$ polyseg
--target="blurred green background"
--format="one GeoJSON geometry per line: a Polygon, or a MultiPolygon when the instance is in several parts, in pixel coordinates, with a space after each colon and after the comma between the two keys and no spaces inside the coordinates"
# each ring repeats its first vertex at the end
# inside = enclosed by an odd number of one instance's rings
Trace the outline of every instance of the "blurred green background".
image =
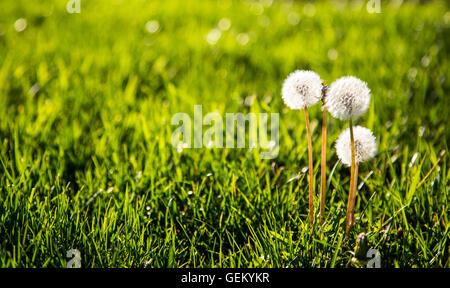
{"type": "MultiPolygon", "coordinates": [[[[81,13],[69,14],[66,10],[67,1],[2,0],[0,6],[0,267],[66,267],[66,251],[75,248],[81,251],[83,267],[320,267],[353,266],[350,253],[358,232],[368,233],[371,246],[381,251],[383,267],[443,267],[449,264],[448,184],[449,46],[450,9],[446,1],[381,1],[381,13],[368,13],[365,1],[183,1],[179,0],[161,1],[81,1],[81,13]],[[330,117],[328,129],[329,133],[328,174],[336,167],[329,181],[326,224],[309,231],[307,223],[307,180],[302,170],[307,164],[304,114],[289,110],[282,102],[280,90],[285,76],[297,69],[313,69],[329,84],[341,76],[353,75],[367,82],[373,94],[369,111],[356,123],[371,129],[377,138],[379,151],[377,158],[361,166],[356,212],[357,222],[350,238],[343,237],[343,223],[350,170],[337,163],[333,143],[346,124],[330,117]],[[204,113],[268,112],[280,113],[280,152],[277,159],[261,160],[257,149],[188,149],[178,152],[170,143],[172,115],[178,112],[193,114],[194,104],[202,104],[204,113]]],[[[321,110],[319,105],[310,109],[315,161],[316,194],[319,190],[319,170],[321,110]]]]}

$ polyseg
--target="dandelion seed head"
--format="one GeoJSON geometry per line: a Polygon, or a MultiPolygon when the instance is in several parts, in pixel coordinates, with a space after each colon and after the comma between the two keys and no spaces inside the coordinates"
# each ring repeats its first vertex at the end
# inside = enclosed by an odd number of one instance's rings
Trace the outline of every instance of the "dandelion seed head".
{"type": "Polygon", "coordinates": [[[322,82],[319,75],[313,71],[301,70],[297,70],[289,75],[284,82],[282,89],[282,97],[286,105],[293,109],[302,109],[313,105],[317,103],[321,98],[322,82]]]}
{"type": "Polygon", "coordinates": [[[343,120],[356,119],[363,115],[367,110],[370,104],[371,96],[370,91],[366,83],[355,77],[351,76],[347,76],[339,79],[332,83],[328,89],[326,99],[326,103],[325,105],[327,109],[333,117],[343,120]]]}
{"type": "MultiPolygon", "coordinates": [[[[359,126],[353,127],[355,146],[355,162],[360,163],[364,162],[374,157],[377,152],[376,143],[376,139],[371,131],[367,128],[359,126]]],[[[338,156],[342,163],[348,166],[351,166],[351,148],[350,129],[348,128],[341,133],[336,142],[336,151],[338,156]]]]}

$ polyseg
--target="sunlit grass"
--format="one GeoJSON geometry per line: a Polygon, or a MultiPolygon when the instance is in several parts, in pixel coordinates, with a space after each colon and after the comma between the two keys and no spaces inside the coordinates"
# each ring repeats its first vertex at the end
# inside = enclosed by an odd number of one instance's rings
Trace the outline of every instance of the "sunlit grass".
{"type": "MultiPolygon", "coordinates": [[[[66,267],[66,252],[73,248],[80,250],[83,267],[349,267],[357,233],[367,232],[371,247],[379,250],[384,267],[449,267],[448,168],[449,63],[450,13],[445,1],[426,4],[405,3],[398,8],[383,2],[381,14],[368,14],[363,1],[337,5],[323,1],[307,7],[298,2],[178,1],[83,1],[81,14],[69,14],[65,11],[66,1],[0,1],[0,267],[66,267]],[[302,171],[308,160],[303,114],[288,109],[282,102],[280,92],[283,79],[295,69],[313,69],[328,83],[342,76],[355,75],[368,83],[373,95],[369,111],[356,123],[371,129],[377,138],[379,153],[375,159],[360,165],[355,213],[356,222],[349,237],[345,237],[345,209],[350,177],[348,169],[338,164],[333,144],[346,123],[328,118],[327,187],[326,217],[323,225],[319,224],[319,180],[315,190],[316,223],[313,232],[308,226],[308,176],[302,171]],[[274,160],[261,160],[258,151],[245,149],[184,149],[180,154],[170,143],[172,114],[179,112],[193,114],[194,104],[203,104],[203,112],[280,112],[280,155],[274,160]],[[245,105],[248,96],[254,97],[253,105],[245,105]]],[[[320,179],[321,126],[322,112],[319,104],[308,110],[315,158],[314,179],[320,179]]]]}

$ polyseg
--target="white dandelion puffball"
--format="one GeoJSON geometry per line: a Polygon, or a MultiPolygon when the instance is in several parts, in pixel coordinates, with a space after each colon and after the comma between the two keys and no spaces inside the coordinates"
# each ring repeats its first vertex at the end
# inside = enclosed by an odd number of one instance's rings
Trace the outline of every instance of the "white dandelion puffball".
{"type": "Polygon", "coordinates": [[[282,97],[286,105],[293,109],[302,109],[311,106],[315,104],[321,99],[321,95],[322,83],[320,76],[316,73],[312,71],[302,70],[297,70],[289,75],[284,82],[282,89],[282,97]]]}
{"type": "MultiPolygon", "coordinates": [[[[355,162],[360,163],[368,160],[374,157],[377,151],[376,144],[376,139],[371,131],[367,128],[359,126],[353,127],[355,146],[355,162]]],[[[341,133],[336,142],[336,151],[338,156],[342,163],[348,166],[351,166],[351,142],[350,129],[348,128],[341,133]]]]}
{"type": "Polygon", "coordinates": [[[351,76],[348,76],[340,78],[331,84],[327,91],[326,102],[325,106],[332,116],[339,119],[344,120],[356,119],[363,115],[367,110],[370,104],[371,97],[370,90],[366,83],[355,77],[351,76]]]}

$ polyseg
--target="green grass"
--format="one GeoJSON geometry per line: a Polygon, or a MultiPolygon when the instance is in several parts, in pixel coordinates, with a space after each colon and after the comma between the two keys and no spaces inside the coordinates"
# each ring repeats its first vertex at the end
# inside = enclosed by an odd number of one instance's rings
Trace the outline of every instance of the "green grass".
{"type": "MultiPolygon", "coordinates": [[[[16,1],[0,1],[0,267],[66,267],[66,252],[73,248],[80,250],[82,267],[352,267],[351,256],[358,233],[367,232],[371,247],[380,250],[382,267],[450,267],[448,153],[450,11],[445,1],[423,4],[407,2],[397,8],[383,0],[381,14],[368,14],[363,0],[336,6],[330,2],[315,2],[315,14],[301,2],[289,2],[187,1],[81,1],[81,14],[67,14],[65,1],[16,1]],[[379,152],[375,159],[361,165],[355,213],[358,220],[349,237],[345,239],[344,224],[350,170],[337,162],[333,143],[347,123],[329,117],[327,214],[325,225],[308,228],[308,189],[306,175],[300,172],[307,164],[307,143],[302,111],[291,111],[282,102],[280,92],[283,79],[295,69],[313,69],[329,84],[340,76],[353,75],[367,82],[372,91],[370,110],[356,123],[371,129],[377,137],[379,152]],[[171,145],[171,116],[179,111],[193,114],[194,104],[203,104],[203,112],[267,112],[280,113],[280,155],[274,160],[260,159],[258,151],[245,149],[184,149],[180,154],[171,145]],[[210,45],[204,38],[223,18],[230,18],[231,24],[215,45],[210,45]],[[144,26],[151,19],[159,21],[160,31],[150,34],[144,26]],[[20,33],[13,28],[17,18],[25,18],[28,26],[20,33]],[[248,36],[249,42],[241,46],[236,39],[239,34],[248,36]],[[438,165],[417,189],[419,183],[439,159],[438,165]],[[248,107],[243,100],[250,96],[255,100],[248,107]],[[330,60],[335,50],[339,53],[336,59],[330,60]]],[[[316,106],[310,109],[316,180],[316,217],[318,210],[321,109],[316,106]]]]}

